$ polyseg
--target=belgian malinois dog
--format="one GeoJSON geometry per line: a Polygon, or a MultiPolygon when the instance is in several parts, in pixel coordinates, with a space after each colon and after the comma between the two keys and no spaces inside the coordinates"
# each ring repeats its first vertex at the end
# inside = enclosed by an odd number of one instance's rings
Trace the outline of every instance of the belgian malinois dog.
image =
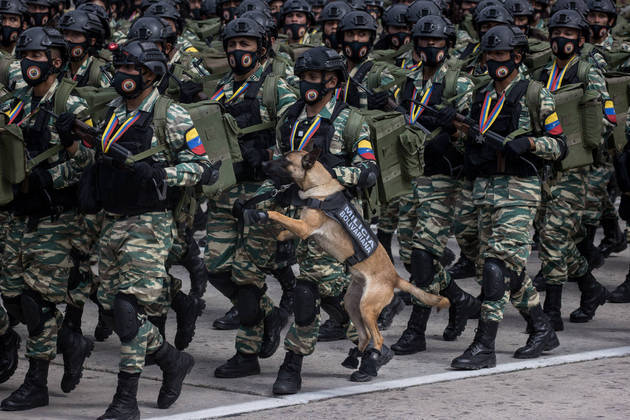
{"type": "MultiPolygon", "coordinates": [[[[351,281],[344,298],[344,306],[359,333],[358,350],[363,354],[372,338],[374,348],[380,352],[383,345],[383,338],[377,326],[377,320],[383,308],[391,301],[395,288],[408,292],[427,305],[442,308],[448,307],[450,303],[447,298],[425,292],[399,276],[381,243],[369,257],[350,267],[351,281]]],[[[266,174],[274,181],[286,184],[293,182],[299,187],[299,198],[304,199],[313,198],[322,201],[344,188],[317,159],[320,153],[319,148],[310,152],[293,151],[276,160],[265,162],[263,167],[266,174]]],[[[355,254],[351,237],[340,223],[325,214],[322,210],[304,207],[299,220],[291,218],[275,211],[266,211],[267,218],[282,225],[285,229],[276,237],[280,242],[298,237],[303,240],[313,237],[320,247],[342,263],[355,254]]]]}

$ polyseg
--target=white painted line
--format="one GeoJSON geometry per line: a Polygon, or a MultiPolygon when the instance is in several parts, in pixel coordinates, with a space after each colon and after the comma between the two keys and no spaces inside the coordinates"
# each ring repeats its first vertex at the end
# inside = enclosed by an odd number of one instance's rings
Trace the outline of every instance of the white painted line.
{"type": "Polygon", "coordinates": [[[237,404],[160,417],[155,417],[148,420],[187,420],[213,418],[248,413],[263,410],[292,406],[334,398],[373,392],[400,389],[415,386],[511,372],[601,359],[626,356],[630,355],[630,346],[612,348],[552,357],[548,357],[503,364],[491,369],[483,369],[475,371],[448,371],[443,373],[392,380],[304,393],[275,398],[270,398],[237,404]]]}

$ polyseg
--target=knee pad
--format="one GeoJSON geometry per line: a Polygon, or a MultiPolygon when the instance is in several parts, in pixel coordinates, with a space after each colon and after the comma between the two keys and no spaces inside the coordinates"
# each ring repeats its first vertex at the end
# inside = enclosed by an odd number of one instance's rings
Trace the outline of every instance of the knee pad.
{"type": "Polygon", "coordinates": [[[344,325],[348,323],[350,319],[348,314],[341,302],[342,300],[340,296],[322,296],[321,301],[321,306],[329,315],[333,319],[339,323],[339,324],[344,325]]]}
{"type": "Polygon", "coordinates": [[[411,273],[416,286],[421,287],[428,287],[433,280],[434,274],[433,264],[434,256],[425,250],[415,249],[412,251],[411,262],[411,273]]]}
{"type": "Polygon", "coordinates": [[[25,323],[22,310],[21,303],[21,296],[9,297],[2,295],[3,304],[7,312],[10,316],[14,318],[21,323],[25,323]]]}
{"type": "Polygon", "coordinates": [[[485,300],[494,301],[502,299],[505,292],[505,282],[504,278],[506,269],[504,262],[495,258],[487,258],[484,263],[483,269],[482,290],[485,300]]]}
{"type": "Polygon", "coordinates": [[[38,292],[31,290],[25,290],[21,296],[20,301],[25,324],[26,324],[28,330],[29,336],[33,337],[37,336],[43,332],[45,322],[54,316],[54,311],[55,305],[49,302],[45,302],[44,300],[38,292]],[[48,311],[44,312],[44,307],[48,308],[48,311]]]}
{"type": "Polygon", "coordinates": [[[266,291],[266,285],[262,289],[257,287],[254,285],[247,285],[238,287],[237,302],[236,306],[239,312],[240,324],[247,327],[251,327],[257,325],[264,318],[264,314],[260,307],[260,298],[266,291]]]}
{"type": "Polygon", "coordinates": [[[283,291],[294,288],[296,283],[296,279],[292,269],[290,266],[287,266],[282,268],[271,270],[272,275],[276,278],[282,287],[283,291]]]}
{"type": "Polygon", "coordinates": [[[229,299],[232,300],[236,297],[239,288],[231,279],[231,271],[222,272],[208,273],[208,279],[209,283],[213,285],[217,290],[229,299]]]}
{"type": "Polygon", "coordinates": [[[316,283],[298,280],[294,290],[294,319],[297,326],[309,326],[315,319],[318,312],[316,301],[319,296],[319,292],[316,283]]]}
{"type": "Polygon", "coordinates": [[[130,341],[137,335],[140,326],[140,322],[138,319],[138,314],[142,312],[139,307],[135,296],[128,294],[118,293],[115,298],[112,306],[114,326],[113,327],[114,332],[118,335],[122,343],[130,341]]]}

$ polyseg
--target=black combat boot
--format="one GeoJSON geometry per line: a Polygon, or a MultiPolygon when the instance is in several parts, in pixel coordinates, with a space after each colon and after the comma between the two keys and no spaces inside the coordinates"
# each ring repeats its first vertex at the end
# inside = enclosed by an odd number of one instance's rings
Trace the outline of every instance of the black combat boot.
{"type": "Polygon", "coordinates": [[[295,394],[301,390],[301,372],[303,356],[295,353],[291,351],[287,351],[284,361],[280,367],[275,383],[273,385],[273,394],[280,395],[295,394]]]}
{"type": "Polygon", "coordinates": [[[158,330],[163,339],[166,340],[165,330],[167,318],[167,317],[166,313],[165,315],[153,316],[149,316],[148,319],[158,330]]]}
{"type": "Polygon", "coordinates": [[[457,262],[451,267],[447,270],[453,280],[461,279],[470,277],[474,277],[476,275],[475,264],[474,262],[461,253],[457,262]]]}
{"type": "Polygon", "coordinates": [[[49,361],[40,359],[29,358],[29,367],[23,384],[7,398],[2,401],[0,408],[5,411],[21,411],[43,406],[47,406],[49,403],[47,384],[49,361]]]}
{"type": "Polygon", "coordinates": [[[604,237],[598,246],[598,248],[604,258],[608,257],[613,253],[618,253],[624,251],[627,247],[626,237],[623,231],[620,229],[617,217],[608,217],[606,218],[602,218],[601,223],[604,233],[604,237]]]}
{"type": "Polygon", "coordinates": [[[544,311],[547,315],[554,331],[563,331],[564,327],[561,315],[561,309],[562,293],[563,285],[547,285],[544,303],[544,311]]]}
{"type": "Polygon", "coordinates": [[[200,251],[198,246],[190,234],[190,240],[188,240],[188,251],[179,262],[189,273],[191,286],[189,295],[198,298],[202,298],[206,291],[208,280],[208,274],[203,259],[200,255],[200,251]]]}
{"type": "Polygon", "coordinates": [[[376,378],[379,369],[386,364],[393,358],[394,354],[387,346],[383,344],[381,351],[371,348],[366,349],[361,359],[361,364],[358,370],[351,374],[350,380],[354,382],[366,382],[371,381],[375,376],[376,378]]]}
{"type": "Polygon", "coordinates": [[[19,335],[14,331],[12,327],[9,327],[5,333],[0,338],[0,383],[6,382],[14,373],[18,365],[18,351],[21,339],[19,335]]]}
{"type": "Polygon", "coordinates": [[[594,244],[594,240],[597,228],[596,226],[586,225],[585,227],[586,235],[582,241],[577,244],[577,248],[581,254],[585,257],[589,265],[589,269],[591,270],[599,268],[604,264],[604,258],[600,251],[594,244]]]}
{"type": "Polygon", "coordinates": [[[359,365],[359,359],[364,355],[359,351],[358,347],[354,347],[349,350],[348,355],[341,364],[344,367],[350,369],[356,369],[359,365]]]}
{"type": "Polygon", "coordinates": [[[63,356],[64,368],[64,373],[61,382],[61,388],[64,393],[69,393],[78,385],[82,376],[83,365],[85,361],[91,354],[95,345],[92,340],[82,335],[81,328],[81,317],[83,312],[83,308],[78,308],[71,305],[67,305],[63,323],[58,336],[58,347],[63,356]]]}
{"type": "Polygon", "coordinates": [[[396,315],[397,315],[406,307],[405,303],[402,299],[398,294],[394,294],[392,299],[389,304],[384,307],[379,316],[378,321],[378,326],[381,331],[388,329],[391,325],[396,315]]]}
{"type": "Polygon", "coordinates": [[[377,229],[377,237],[379,241],[383,246],[387,253],[387,254],[392,262],[393,264],[392,244],[393,233],[391,233],[385,232],[379,229],[378,231],[377,229]]]}
{"type": "Polygon", "coordinates": [[[234,305],[224,316],[217,319],[213,322],[213,328],[220,330],[233,330],[238,329],[240,325],[240,321],[239,317],[238,310],[234,305]]]}
{"type": "Polygon", "coordinates": [[[584,323],[590,321],[595,314],[597,308],[605,303],[608,296],[608,292],[606,288],[597,281],[589,271],[587,274],[581,277],[577,278],[578,287],[581,292],[580,307],[570,314],[570,321],[576,323],[584,323]]]}
{"type": "Polygon", "coordinates": [[[172,300],[171,307],[176,313],[177,330],[174,342],[177,349],[182,350],[188,347],[194,336],[197,318],[201,315],[206,305],[203,299],[191,295],[187,295],[179,291],[172,300]]]}
{"type": "Polygon", "coordinates": [[[392,347],[393,352],[397,355],[406,355],[413,354],[426,350],[425,332],[427,323],[431,312],[431,308],[427,308],[416,305],[413,305],[412,312],[406,328],[396,343],[392,347]]]}
{"type": "Polygon", "coordinates": [[[155,363],[159,366],[163,373],[162,385],[160,389],[157,401],[158,408],[163,409],[169,408],[178,398],[181,392],[184,379],[192,369],[195,363],[193,357],[187,353],[176,349],[165,340],[162,345],[155,353],[155,363]]]}
{"type": "Polygon", "coordinates": [[[495,321],[485,321],[480,319],[473,342],[462,355],[454,359],[451,363],[451,367],[460,370],[476,370],[484,368],[491,368],[496,366],[495,343],[499,322],[495,321]]]}
{"type": "Polygon", "coordinates": [[[441,291],[440,294],[448,298],[450,302],[449,315],[449,322],[443,333],[443,337],[445,341],[454,341],[463,332],[470,317],[480,311],[481,302],[471,295],[464,291],[452,280],[447,288],[441,291]]]}
{"type": "Polygon", "coordinates": [[[118,372],[118,382],[116,392],[111,403],[103,415],[96,420],[140,420],[140,413],[137,402],[137,392],[140,373],[131,374],[124,372],[118,372]]]}
{"type": "Polygon", "coordinates": [[[531,321],[531,325],[532,331],[529,336],[526,345],[516,350],[514,354],[514,358],[523,359],[537,358],[545,351],[549,351],[559,346],[559,341],[551,324],[547,316],[539,305],[529,309],[528,314],[531,321]]]}
{"type": "Polygon", "coordinates": [[[280,309],[276,307],[274,307],[269,315],[264,318],[264,330],[260,353],[259,354],[259,358],[267,358],[272,356],[276,351],[280,343],[281,333],[283,326],[283,320],[280,309]]]}
{"type": "Polygon", "coordinates": [[[238,352],[225,363],[215,369],[214,375],[218,378],[237,378],[260,374],[260,367],[258,361],[258,354],[245,354],[238,352]]]}
{"type": "Polygon", "coordinates": [[[608,301],[612,303],[630,303],[630,272],[626,275],[626,280],[618,286],[609,294],[608,301]]]}
{"type": "Polygon", "coordinates": [[[96,341],[100,342],[104,341],[112,335],[113,331],[112,327],[106,322],[103,316],[104,311],[100,305],[98,307],[98,319],[97,324],[94,331],[94,336],[96,341]]]}

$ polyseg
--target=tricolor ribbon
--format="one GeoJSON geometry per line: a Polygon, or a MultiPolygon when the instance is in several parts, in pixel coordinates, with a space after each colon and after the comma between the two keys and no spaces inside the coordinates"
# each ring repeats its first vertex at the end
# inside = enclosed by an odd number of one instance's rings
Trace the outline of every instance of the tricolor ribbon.
{"type": "Polygon", "coordinates": [[[490,112],[491,100],[490,92],[487,92],[484,101],[481,114],[479,120],[480,131],[482,135],[490,128],[497,118],[500,112],[505,101],[505,93],[502,94],[494,108],[490,112]]]}
{"type": "MultiPolygon", "coordinates": [[[[249,83],[250,82],[247,82],[240,86],[226,101],[226,103],[228,103],[236,99],[246,91],[248,87],[249,83]]],[[[222,99],[225,95],[224,87],[222,87],[209,99],[213,101],[218,101],[222,99]]]]}
{"type": "Polygon", "coordinates": [[[117,142],[134,123],[137,122],[140,117],[140,113],[136,112],[133,116],[129,117],[114,133],[114,130],[117,126],[119,121],[116,115],[113,114],[105,128],[104,132],[101,139],[102,149],[104,153],[107,153],[109,149],[112,144],[117,142]]]}
{"type": "Polygon", "coordinates": [[[321,121],[321,117],[317,116],[313,121],[305,133],[302,137],[300,143],[296,149],[295,139],[297,131],[298,126],[300,122],[298,121],[295,122],[291,132],[290,143],[292,147],[292,150],[303,150],[304,148],[309,142],[319,128],[321,121]]]}
{"type": "Polygon", "coordinates": [[[574,56],[565,66],[562,70],[558,69],[557,60],[554,61],[552,68],[549,75],[549,78],[546,85],[547,89],[553,92],[561,87],[562,82],[566,71],[577,59],[577,56],[574,56]]]}
{"type": "Polygon", "coordinates": [[[406,59],[403,59],[401,66],[402,69],[406,69],[411,71],[415,71],[416,70],[421,66],[422,62],[423,61],[419,61],[418,63],[410,65],[411,66],[406,66],[406,59]]]}
{"type": "Polygon", "coordinates": [[[19,101],[19,103],[8,113],[7,114],[9,118],[9,120],[8,124],[12,124],[15,120],[22,110],[24,105],[23,101],[19,101]]]}
{"type": "MultiPolygon", "coordinates": [[[[414,124],[425,108],[424,106],[418,105],[414,102],[417,94],[417,89],[414,87],[410,109],[409,118],[410,124],[414,124]]],[[[432,94],[433,89],[434,85],[432,84],[430,88],[426,90],[421,99],[420,102],[422,105],[426,105],[429,101],[432,94]]]]}

